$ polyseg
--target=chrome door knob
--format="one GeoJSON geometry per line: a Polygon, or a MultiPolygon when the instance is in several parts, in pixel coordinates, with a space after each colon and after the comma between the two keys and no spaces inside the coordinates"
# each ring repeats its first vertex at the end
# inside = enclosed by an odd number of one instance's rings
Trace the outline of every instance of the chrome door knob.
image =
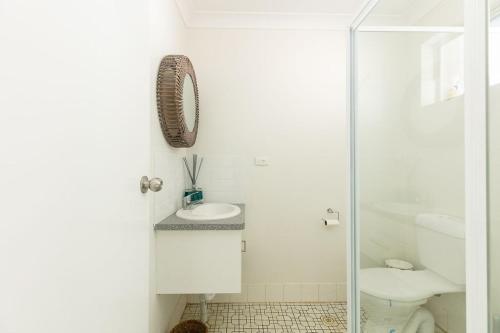
{"type": "Polygon", "coordinates": [[[143,176],[141,179],[140,185],[140,189],[142,193],[146,193],[149,189],[153,192],[157,192],[161,190],[163,185],[163,180],[159,178],[154,178],[150,179],[149,180],[147,176],[143,176]]]}

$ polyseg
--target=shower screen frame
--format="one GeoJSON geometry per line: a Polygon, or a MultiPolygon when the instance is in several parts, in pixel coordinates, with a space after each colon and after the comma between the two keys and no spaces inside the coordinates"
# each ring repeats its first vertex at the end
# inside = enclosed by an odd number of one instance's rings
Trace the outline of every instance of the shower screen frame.
{"type": "Polygon", "coordinates": [[[348,219],[349,223],[348,234],[348,264],[350,268],[348,276],[348,333],[361,333],[360,294],[359,282],[360,264],[360,225],[357,214],[359,204],[357,200],[358,178],[356,129],[357,131],[357,33],[365,32],[464,32],[465,84],[466,93],[464,97],[465,196],[466,274],[466,322],[467,332],[473,333],[482,332],[489,332],[488,293],[488,245],[487,230],[488,226],[487,211],[487,122],[488,100],[488,47],[489,11],[488,0],[464,0],[464,27],[428,26],[360,26],[381,0],[367,0],[349,26],[347,35],[348,49],[347,105],[349,154],[348,159],[348,219]]]}

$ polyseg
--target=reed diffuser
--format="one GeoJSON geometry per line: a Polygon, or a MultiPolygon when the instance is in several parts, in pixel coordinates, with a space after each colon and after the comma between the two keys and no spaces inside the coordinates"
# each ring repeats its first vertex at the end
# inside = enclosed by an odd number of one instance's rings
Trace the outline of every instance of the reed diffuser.
{"type": "Polygon", "coordinates": [[[194,154],[192,157],[192,165],[191,168],[186,157],[183,157],[184,164],[191,182],[191,188],[184,190],[184,196],[191,195],[191,200],[196,201],[203,201],[203,193],[202,188],[197,186],[197,182],[204,159],[201,158],[198,165],[198,155],[194,154]]]}

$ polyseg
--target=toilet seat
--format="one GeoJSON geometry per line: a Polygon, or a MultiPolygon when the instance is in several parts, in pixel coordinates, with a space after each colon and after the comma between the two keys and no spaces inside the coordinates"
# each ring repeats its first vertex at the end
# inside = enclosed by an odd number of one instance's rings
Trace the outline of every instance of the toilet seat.
{"type": "Polygon", "coordinates": [[[391,268],[369,268],[360,270],[360,290],[364,293],[383,299],[402,302],[413,302],[429,298],[437,294],[459,292],[463,292],[465,289],[463,285],[458,285],[428,270],[410,271],[391,268]]]}

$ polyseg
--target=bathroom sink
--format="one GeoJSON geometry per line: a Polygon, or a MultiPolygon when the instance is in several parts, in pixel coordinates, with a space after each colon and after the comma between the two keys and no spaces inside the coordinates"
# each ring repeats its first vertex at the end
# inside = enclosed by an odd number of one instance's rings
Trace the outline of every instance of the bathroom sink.
{"type": "Polygon", "coordinates": [[[205,203],[203,204],[197,205],[192,209],[181,209],[177,211],[176,216],[183,219],[192,220],[204,221],[209,220],[216,220],[225,219],[237,216],[241,213],[241,209],[235,205],[224,203],[205,203]]]}

